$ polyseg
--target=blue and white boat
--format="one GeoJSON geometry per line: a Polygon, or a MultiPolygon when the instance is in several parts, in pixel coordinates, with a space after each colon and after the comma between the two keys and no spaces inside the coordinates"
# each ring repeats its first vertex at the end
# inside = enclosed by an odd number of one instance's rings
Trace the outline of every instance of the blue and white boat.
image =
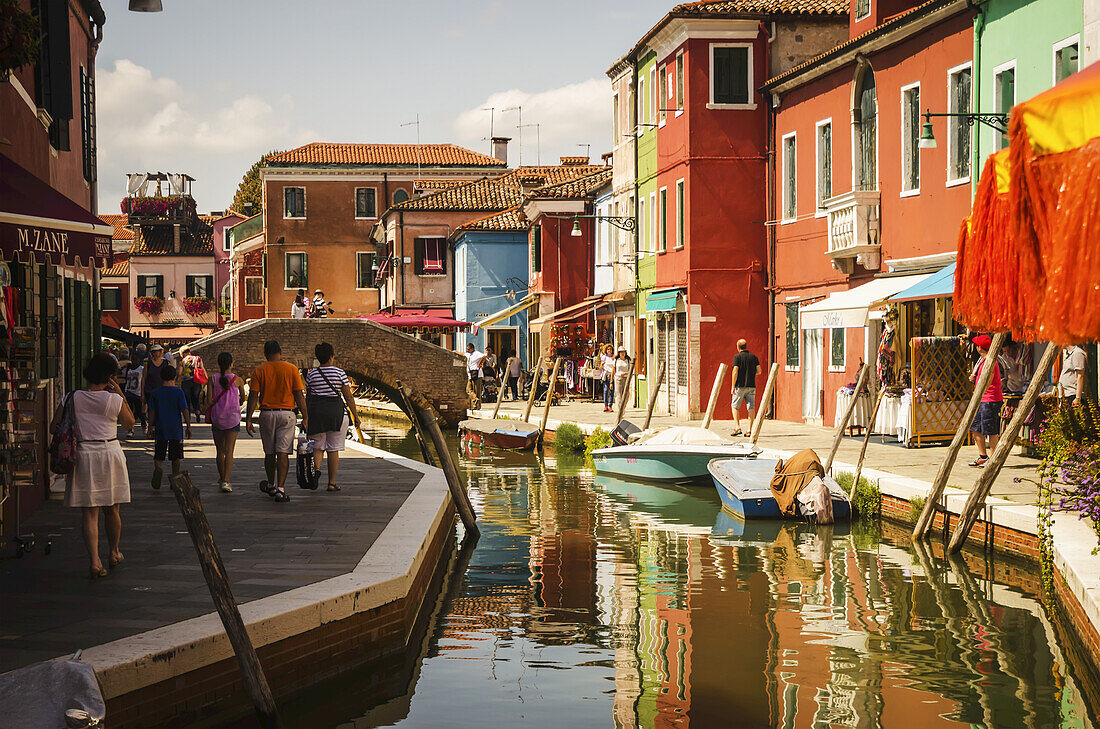
{"type": "Polygon", "coordinates": [[[760,451],[750,443],[736,443],[706,429],[688,426],[677,426],[644,436],[631,444],[595,450],[591,453],[596,473],[634,480],[681,484],[697,482],[708,477],[707,463],[716,458],[751,459],[760,451]]]}
{"type": "MultiPolygon", "coordinates": [[[[769,485],[779,461],[775,459],[757,459],[717,458],[708,463],[708,469],[725,510],[745,520],[764,519],[788,519],[781,511],[769,485]]],[[[851,519],[851,506],[848,497],[833,479],[827,476],[824,480],[831,496],[834,520],[839,522],[851,519]]]]}

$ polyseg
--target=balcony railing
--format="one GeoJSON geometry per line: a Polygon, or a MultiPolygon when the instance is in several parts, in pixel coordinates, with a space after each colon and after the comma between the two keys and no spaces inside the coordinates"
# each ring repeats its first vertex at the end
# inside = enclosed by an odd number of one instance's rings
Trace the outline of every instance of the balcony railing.
{"type": "Polygon", "coordinates": [[[124,198],[121,205],[122,212],[128,214],[130,224],[143,225],[165,224],[170,225],[179,224],[188,227],[193,225],[197,219],[195,200],[190,195],[172,195],[170,196],[132,196],[124,198]]]}
{"type": "Polygon", "coordinates": [[[136,310],[132,316],[134,325],[191,326],[214,326],[217,321],[217,311],[216,306],[212,306],[206,313],[193,315],[187,312],[183,300],[177,297],[171,297],[164,300],[161,311],[157,313],[143,313],[136,310]]]}
{"type": "Polygon", "coordinates": [[[848,192],[825,200],[824,206],[828,219],[828,253],[835,268],[849,274],[857,263],[866,269],[872,270],[880,268],[880,194],[877,190],[848,192]]]}

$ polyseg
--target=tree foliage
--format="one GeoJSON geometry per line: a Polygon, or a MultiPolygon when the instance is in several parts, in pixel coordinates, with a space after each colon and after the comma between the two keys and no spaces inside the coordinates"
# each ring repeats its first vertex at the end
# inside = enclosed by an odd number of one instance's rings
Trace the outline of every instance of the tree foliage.
{"type": "Polygon", "coordinates": [[[277,150],[272,150],[260,157],[245,173],[236,191],[230,208],[240,213],[245,214],[247,208],[246,203],[251,203],[251,214],[256,214],[262,210],[262,192],[260,170],[265,164],[269,157],[277,153],[277,150]]]}

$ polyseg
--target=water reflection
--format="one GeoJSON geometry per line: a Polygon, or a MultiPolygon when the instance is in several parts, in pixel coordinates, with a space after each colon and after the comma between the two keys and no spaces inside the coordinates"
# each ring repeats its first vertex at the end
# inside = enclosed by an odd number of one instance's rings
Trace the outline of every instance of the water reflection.
{"type": "MultiPolygon", "coordinates": [[[[467,568],[447,591],[426,638],[426,650],[396,716],[347,705],[348,727],[697,727],[1092,727],[1079,684],[1069,671],[1050,623],[1032,597],[1038,575],[1017,569],[1013,587],[977,578],[963,561],[930,554],[927,547],[901,549],[858,527],[814,528],[796,523],[742,523],[721,513],[717,497],[707,488],[668,488],[594,477],[579,458],[475,452],[461,459],[483,532],[467,568]]],[[[419,450],[406,428],[371,429],[378,445],[414,456],[419,450]]],[[[310,711],[298,712],[297,725],[334,725],[310,722],[310,711]]],[[[344,692],[332,695],[332,701],[359,702],[344,692]]]]}

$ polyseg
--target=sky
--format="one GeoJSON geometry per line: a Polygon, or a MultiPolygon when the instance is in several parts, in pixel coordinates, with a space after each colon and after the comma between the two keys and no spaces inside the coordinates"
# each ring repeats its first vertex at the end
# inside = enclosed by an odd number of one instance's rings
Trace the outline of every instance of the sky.
{"type": "Polygon", "coordinates": [[[99,214],[117,213],[128,172],[181,172],[194,176],[193,192],[200,212],[226,209],[244,172],[263,152],[288,149],[313,141],[417,143],[417,117],[421,143],[456,143],[488,154],[491,116],[494,134],[510,136],[509,165],[520,162],[520,133],[523,164],[555,163],[559,156],[590,153],[593,160],[611,149],[611,92],[606,70],[673,6],[673,0],[556,0],[552,2],[481,0],[319,0],[288,2],[281,0],[163,0],[163,13],[129,13],[126,0],[102,0],[108,16],[96,64],[100,199],[99,214]],[[521,105],[524,129],[517,128],[520,112],[503,109],[521,105]]]}

